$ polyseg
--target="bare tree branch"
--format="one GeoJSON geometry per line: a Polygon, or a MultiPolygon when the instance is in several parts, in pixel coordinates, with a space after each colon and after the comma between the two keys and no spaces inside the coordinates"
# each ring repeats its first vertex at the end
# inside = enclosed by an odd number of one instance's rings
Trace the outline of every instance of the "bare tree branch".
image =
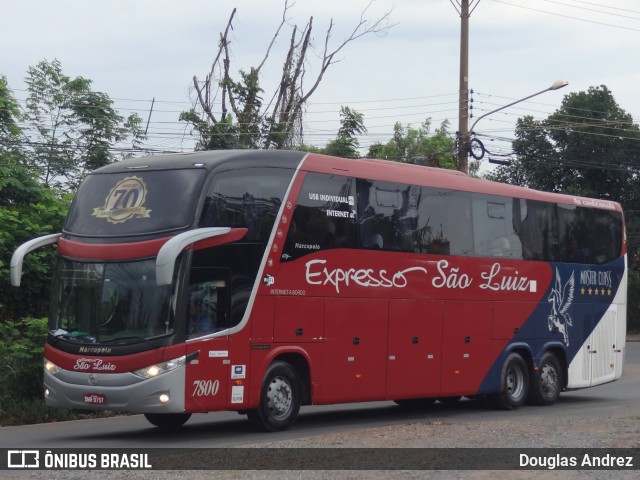
{"type": "Polygon", "coordinates": [[[230,59],[228,46],[228,42],[226,38],[226,31],[225,36],[221,42],[225,55],[223,61],[223,74],[222,85],[223,89],[222,108],[222,118],[226,117],[227,108],[225,99],[227,94],[232,109],[235,115],[238,116],[238,110],[235,103],[235,98],[231,91],[231,87],[230,83],[232,82],[229,72],[230,66],[230,59]]]}
{"type": "MultiPolygon", "coordinates": [[[[203,112],[205,112],[212,123],[218,123],[214,115],[213,115],[211,107],[213,99],[211,95],[211,90],[212,80],[214,77],[216,68],[219,64],[221,55],[226,49],[228,42],[227,38],[229,30],[232,29],[232,22],[237,10],[235,7],[231,14],[224,32],[224,34],[220,33],[220,41],[218,47],[218,51],[211,65],[210,71],[206,77],[202,89],[200,86],[196,76],[193,77],[194,86],[197,92],[199,102],[203,112]]],[[[223,119],[226,112],[223,110],[223,119]]],[[[225,103],[223,99],[223,106],[225,103]]]]}
{"type": "MultiPolygon", "coordinates": [[[[304,91],[304,81],[307,68],[309,50],[312,45],[313,15],[302,30],[293,24],[288,49],[282,67],[281,78],[269,102],[264,106],[260,96],[263,91],[259,85],[260,73],[270,57],[277,39],[288,21],[287,16],[294,4],[289,0],[285,0],[281,20],[266,49],[263,57],[257,66],[240,71],[243,80],[235,83],[231,76],[231,62],[229,50],[229,33],[233,26],[236,9],[233,10],[225,29],[221,34],[217,52],[208,75],[201,86],[194,76],[193,80],[201,110],[201,117],[206,118],[208,123],[214,125],[227,118],[227,101],[235,118],[234,123],[229,125],[231,135],[237,135],[240,145],[282,148],[286,145],[291,145],[293,138],[301,134],[304,106],[317,89],[330,66],[340,61],[337,56],[350,43],[368,34],[383,35],[391,28],[389,11],[373,21],[365,17],[373,4],[372,0],[361,13],[359,20],[348,36],[332,49],[331,38],[335,23],[331,19],[324,38],[319,69],[308,91],[304,91]],[[215,83],[221,91],[220,100],[221,120],[214,116],[212,89],[215,83]]],[[[210,143],[205,140],[202,145],[210,143]]]]}
{"type": "Polygon", "coordinates": [[[211,111],[209,104],[203,99],[202,94],[202,90],[200,89],[198,81],[196,76],[194,76],[193,79],[194,86],[196,90],[200,104],[203,110],[207,115],[210,120],[214,123],[218,123],[215,117],[211,111]]]}
{"type": "Polygon", "coordinates": [[[387,33],[394,25],[390,24],[390,19],[391,11],[387,11],[383,16],[371,24],[365,17],[366,12],[371,7],[372,3],[371,1],[361,14],[359,22],[353,30],[350,36],[346,39],[336,48],[329,53],[328,46],[333,26],[333,20],[331,20],[330,25],[325,36],[325,42],[321,69],[313,85],[306,95],[301,98],[302,103],[306,102],[315,91],[319,85],[328,67],[338,61],[333,58],[350,43],[365,35],[371,34],[382,35],[387,33]]]}
{"type": "Polygon", "coordinates": [[[289,1],[285,0],[285,4],[282,16],[282,19],[280,24],[272,38],[272,39],[267,49],[264,57],[262,61],[256,69],[255,69],[258,73],[267,60],[269,56],[271,50],[282,28],[287,21],[286,14],[290,7],[289,5],[289,1]]]}

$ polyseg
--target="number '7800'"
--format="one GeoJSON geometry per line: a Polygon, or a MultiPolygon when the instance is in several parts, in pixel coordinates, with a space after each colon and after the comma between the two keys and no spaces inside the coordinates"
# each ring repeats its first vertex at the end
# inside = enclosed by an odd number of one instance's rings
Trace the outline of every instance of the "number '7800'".
{"type": "Polygon", "coordinates": [[[193,397],[211,396],[215,396],[218,392],[219,388],[219,380],[194,380],[193,385],[193,397]]]}

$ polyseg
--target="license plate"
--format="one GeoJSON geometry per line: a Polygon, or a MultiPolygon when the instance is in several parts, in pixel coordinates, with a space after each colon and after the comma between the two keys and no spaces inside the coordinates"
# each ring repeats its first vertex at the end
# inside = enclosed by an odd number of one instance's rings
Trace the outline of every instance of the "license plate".
{"type": "Polygon", "coordinates": [[[106,398],[104,394],[98,393],[85,393],[84,396],[84,401],[86,404],[93,405],[101,405],[106,404],[106,398]]]}

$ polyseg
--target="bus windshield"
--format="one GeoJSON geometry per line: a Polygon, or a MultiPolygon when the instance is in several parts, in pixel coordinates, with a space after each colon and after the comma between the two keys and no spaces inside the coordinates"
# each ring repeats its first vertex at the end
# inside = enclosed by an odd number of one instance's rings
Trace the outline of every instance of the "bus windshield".
{"type": "Polygon", "coordinates": [[[170,305],[171,297],[171,286],[157,287],[155,277],[155,260],[119,263],[87,263],[61,259],[57,263],[53,292],[52,309],[49,322],[50,334],[71,342],[84,343],[96,343],[121,345],[143,341],[150,338],[172,333],[174,328],[170,305]]]}

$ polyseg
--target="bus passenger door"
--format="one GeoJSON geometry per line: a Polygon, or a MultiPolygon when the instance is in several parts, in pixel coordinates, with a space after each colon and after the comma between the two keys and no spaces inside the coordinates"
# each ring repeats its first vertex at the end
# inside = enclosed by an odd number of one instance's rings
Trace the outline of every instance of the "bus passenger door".
{"type": "Polygon", "coordinates": [[[232,361],[229,352],[229,341],[227,337],[209,338],[214,332],[222,330],[230,325],[231,307],[231,273],[227,268],[207,267],[195,267],[191,270],[189,290],[186,301],[185,320],[185,332],[187,336],[187,353],[196,357],[187,364],[186,372],[185,401],[188,410],[194,412],[198,411],[203,412],[221,410],[227,406],[229,394],[227,388],[231,378],[244,378],[246,365],[231,365],[232,361]],[[231,368],[238,369],[238,372],[230,372],[231,368]]]}
{"type": "Polygon", "coordinates": [[[400,299],[390,301],[389,316],[388,357],[386,398],[393,400],[408,398],[426,398],[439,396],[442,358],[442,302],[410,299],[400,299]]]}
{"type": "Polygon", "coordinates": [[[325,305],[325,339],[323,347],[322,381],[317,403],[331,403],[355,401],[382,400],[385,394],[386,372],[388,302],[384,299],[360,298],[327,298],[325,305]]]}

